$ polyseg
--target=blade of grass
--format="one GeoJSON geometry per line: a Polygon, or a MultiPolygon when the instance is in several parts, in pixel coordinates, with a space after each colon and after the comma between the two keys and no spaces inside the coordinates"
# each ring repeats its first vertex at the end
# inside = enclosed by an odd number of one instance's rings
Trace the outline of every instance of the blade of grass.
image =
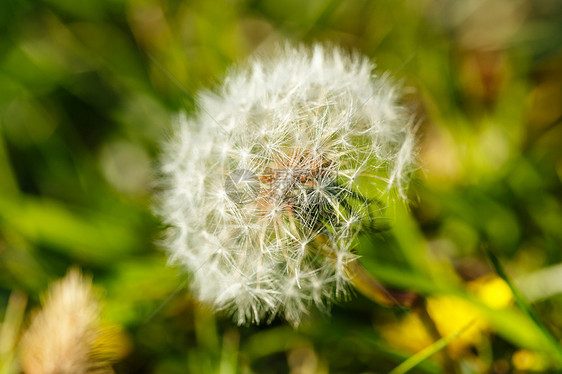
{"type": "Polygon", "coordinates": [[[17,198],[0,195],[0,217],[7,226],[17,231],[31,242],[48,244],[62,253],[89,263],[103,264],[129,254],[137,249],[140,245],[132,226],[127,227],[119,218],[109,215],[102,215],[95,212],[85,212],[73,211],[66,205],[51,199],[28,196],[17,198]]]}
{"type": "Polygon", "coordinates": [[[16,195],[19,193],[19,189],[16,180],[6,149],[6,148],[2,134],[2,128],[3,124],[0,122],[0,175],[2,175],[2,178],[0,178],[0,189],[3,193],[16,195]]]}
{"type": "Polygon", "coordinates": [[[403,374],[407,372],[425,360],[445,347],[459,336],[474,324],[475,320],[473,320],[459,330],[447,336],[440,339],[412,356],[392,370],[389,374],[403,374]]]}
{"type": "MultiPolygon", "coordinates": [[[[369,349],[375,349],[387,356],[394,361],[398,361],[407,360],[409,357],[397,348],[387,343],[378,336],[377,336],[370,331],[360,331],[366,329],[356,329],[355,334],[357,335],[358,343],[369,349]]],[[[442,371],[436,363],[432,362],[420,362],[417,366],[418,371],[434,374],[441,373],[442,371]]]]}
{"type": "Polygon", "coordinates": [[[546,342],[543,331],[519,308],[515,306],[499,310],[492,308],[473,295],[466,292],[456,280],[446,277],[430,278],[416,272],[379,263],[365,256],[361,258],[361,262],[368,272],[383,285],[411,291],[424,295],[445,295],[457,297],[469,303],[476,308],[491,325],[495,331],[514,344],[532,350],[544,350],[546,342]]]}
{"type": "Polygon", "coordinates": [[[562,364],[562,348],[558,343],[556,339],[540,319],[532,307],[525,299],[522,294],[517,288],[505,271],[498,258],[487,248],[483,248],[498,275],[501,278],[507,283],[510,288],[516,303],[523,313],[524,313],[532,320],[542,333],[545,339],[559,363],[562,364]]]}
{"type": "Polygon", "coordinates": [[[219,368],[219,374],[236,374],[238,365],[238,357],[240,338],[238,331],[234,329],[229,329],[231,330],[226,331],[223,338],[223,343],[219,368]]]}
{"type": "Polygon", "coordinates": [[[22,323],[24,318],[25,310],[27,303],[27,296],[17,291],[13,291],[10,296],[5,312],[4,320],[0,322],[0,374],[8,374],[17,372],[16,353],[16,346],[20,336],[22,323]]]}

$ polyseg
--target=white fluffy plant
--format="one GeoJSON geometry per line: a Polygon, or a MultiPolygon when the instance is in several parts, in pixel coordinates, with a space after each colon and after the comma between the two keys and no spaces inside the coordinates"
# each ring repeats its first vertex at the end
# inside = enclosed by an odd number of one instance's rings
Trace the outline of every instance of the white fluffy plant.
{"type": "Polygon", "coordinates": [[[280,49],[274,58],[253,58],[245,68],[232,69],[216,92],[203,92],[198,99],[204,111],[191,118],[180,117],[162,160],[161,168],[165,181],[158,212],[169,227],[165,244],[172,262],[183,265],[191,275],[191,289],[202,302],[210,304],[216,309],[230,311],[238,324],[268,322],[280,315],[296,326],[313,305],[323,308],[346,293],[348,286],[364,279],[354,248],[358,233],[373,226],[383,201],[391,195],[403,198],[407,175],[411,170],[413,154],[412,118],[398,102],[400,98],[396,88],[383,76],[373,75],[373,66],[366,57],[350,55],[339,49],[316,45],[313,49],[286,47],[280,49]]]}

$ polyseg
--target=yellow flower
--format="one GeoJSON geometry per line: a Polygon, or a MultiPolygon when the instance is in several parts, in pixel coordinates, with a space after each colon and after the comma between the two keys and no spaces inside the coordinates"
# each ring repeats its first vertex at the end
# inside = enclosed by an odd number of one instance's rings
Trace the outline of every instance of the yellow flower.
{"type": "MultiPolygon", "coordinates": [[[[446,336],[458,332],[473,321],[472,326],[461,334],[449,344],[447,349],[452,357],[460,357],[468,347],[480,345],[488,327],[488,323],[480,311],[467,301],[458,297],[447,295],[440,295],[427,298],[427,310],[441,336],[446,336]]],[[[410,313],[400,321],[389,323],[382,327],[381,334],[390,344],[409,352],[416,352],[432,344],[434,340],[429,334],[418,314],[410,313]]],[[[513,300],[510,288],[502,279],[492,275],[488,275],[467,283],[467,290],[488,306],[494,308],[503,308],[509,306],[513,300]]]]}

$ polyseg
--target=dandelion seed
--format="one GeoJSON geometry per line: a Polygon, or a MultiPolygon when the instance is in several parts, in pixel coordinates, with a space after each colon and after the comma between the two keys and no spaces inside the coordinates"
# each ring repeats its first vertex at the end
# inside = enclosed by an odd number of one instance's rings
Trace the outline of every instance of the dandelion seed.
{"type": "Polygon", "coordinates": [[[406,110],[398,104],[399,96],[387,78],[372,75],[373,65],[364,57],[347,55],[341,50],[317,45],[313,49],[285,47],[275,59],[253,59],[247,68],[231,70],[217,94],[205,92],[200,95],[201,104],[214,119],[204,113],[189,119],[180,115],[178,126],[162,160],[162,170],[165,180],[158,213],[171,228],[165,242],[173,262],[183,265],[192,275],[191,289],[200,299],[211,304],[218,310],[228,310],[239,324],[258,323],[281,315],[296,326],[313,304],[322,309],[336,299],[345,296],[351,277],[348,266],[359,257],[352,252],[358,234],[366,223],[372,221],[372,198],[364,197],[364,190],[372,196],[387,196],[394,191],[403,197],[413,158],[413,140],[411,118],[406,110]],[[216,119],[228,132],[216,129],[216,119]]]}

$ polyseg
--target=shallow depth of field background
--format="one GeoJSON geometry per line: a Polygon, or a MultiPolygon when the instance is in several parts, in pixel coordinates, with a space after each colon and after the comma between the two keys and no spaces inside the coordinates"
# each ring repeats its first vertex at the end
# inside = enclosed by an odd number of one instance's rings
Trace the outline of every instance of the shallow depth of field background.
{"type": "Polygon", "coordinates": [[[259,327],[236,327],[226,314],[215,315],[192,299],[186,289],[189,279],[180,269],[166,266],[166,255],[156,244],[163,227],[151,213],[156,161],[161,142],[169,137],[171,118],[180,110],[194,111],[197,90],[216,86],[230,65],[243,62],[252,52],[267,53],[277,42],[326,42],[368,55],[377,65],[380,73],[387,71],[404,86],[404,101],[417,113],[420,167],[410,189],[410,209],[388,209],[392,229],[379,235],[362,238],[358,250],[367,269],[387,286],[417,292],[427,297],[427,309],[441,335],[449,335],[476,321],[444,350],[411,370],[416,373],[449,372],[452,361],[458,373],[554,372],[561,367],[562,293],[562,3],[557,0],[461,0],[308,1],[286,0],[131,0],[4,0],[0,2],[0,322],[12,293],[28,296],[24,327],[50,282],[63,276],[73,264],[91,276],[105,304],[103,321],[122,326],[120,343],[123,358],[113,366],[118,373],[386,373],[434,341],[415,312],[378,305],[358,294],[333,306],[330,316],[314,311],[296,332],[281,320],[259,327]],[[515,298],[485,253],[492,252],[523,297],[515,298]],[[524,301],[532,307],[539,323],[518,302],[524,301]]]}

